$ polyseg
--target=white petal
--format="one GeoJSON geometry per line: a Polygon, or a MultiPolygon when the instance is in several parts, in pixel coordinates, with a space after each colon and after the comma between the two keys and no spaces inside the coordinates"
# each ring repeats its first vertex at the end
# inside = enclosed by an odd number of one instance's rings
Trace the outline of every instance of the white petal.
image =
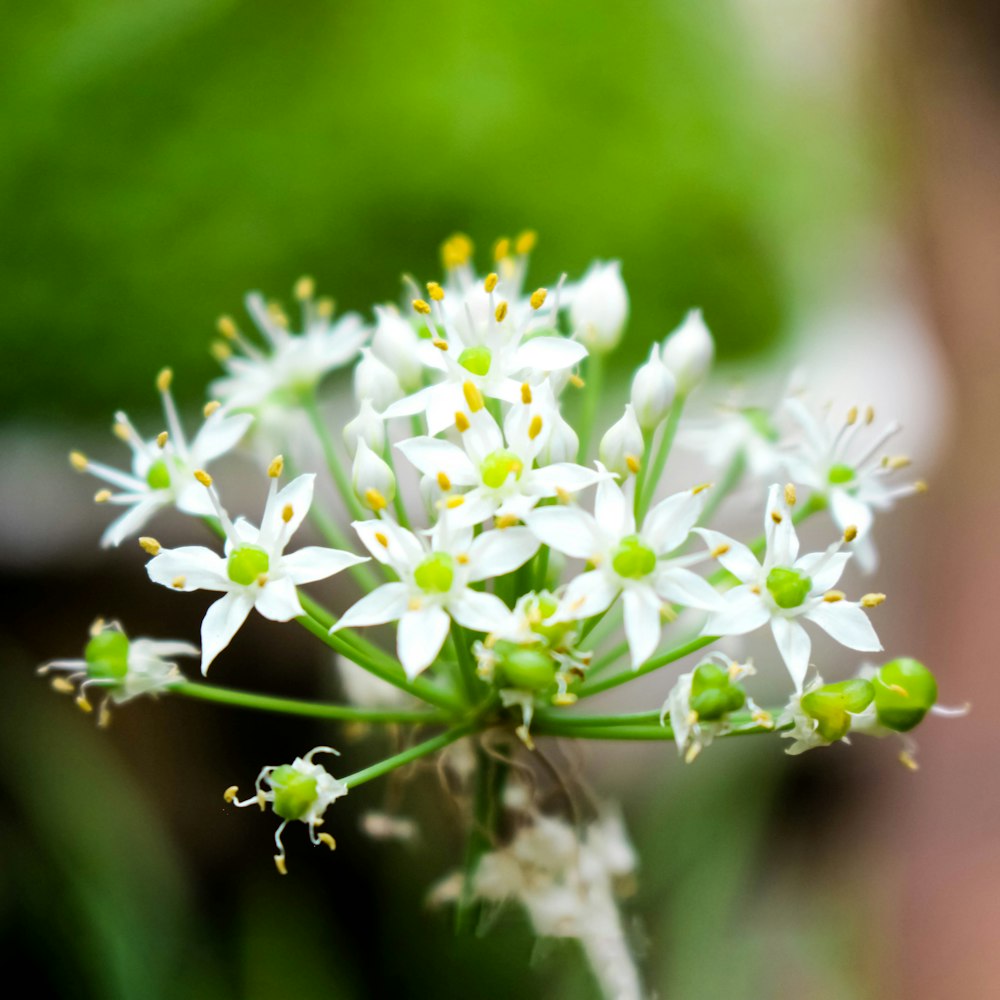
{"type": "Polygon", "coordinates": [[[871,623],[864,611],[855,604],[845,601],[831,602],[820,602],[805,615],[838,642],[849,648],[864,651],[877,651],[883,648],[871,623]]]}
{"type": "Polygon", "coordinates": [[[470,528],[482,523],[497,512],[500,502],[493,490],[485,487],[481,487],[470,491],[462,497],[462,501],[458,506],[451,508],[446,508],[448,517],[453,528],[470,528]]]}
{"type": "Polygon", "coordinates": [[[220,411],[207,418],[192,442],[190,453],[192,466],[202,468],[229,451],[239,442],[249,428],[255,418],[250,414],[239,414],[224,416],[220,411]]]}
{"type": "Polygon", "coordinates": [[[515,353],[511,370],[517,371],[526,368],[541,372],[555,371],[573,366],[583,360],[587,355],[587,349],[579,342],[556,336],[538,336],[522,344],[515,353]]]}
{"type": "Polygon", "coordinates": [[[128,510],[123,513],[108,526],[101,537],[101,547],[117,546],[126,539],[138,534],[141,529],[165,504],[163,497],[158,494],[154,494],[148,498],[141,500],[128,510]]]}
{"type": "Polygon", "coordinates": [[[721,610],[725,604],[723,596],[705,580],[689,570],[678,566],[669,566],[658,574],[655,581],[655,589],[662,598],[685,607],[707,610],[721,610]]]}
{"type": "Polygon", "coordinates": [[[427,409],[432,391],[438,389],[438,386],[431,386],[420,390],[390,404],[381,415],[384,419],[389,419],[402,416],[411,416],[423,412],[427,409]]]}
{"type": "Polygon", "coordinates": [[[462,442],[472,462],[480,464],[488,456],[496,451],[504,448],[504,439],[500,427],[488,410],[484,409],[470,415],[470,427],[462,433],[462,442]]]}
{"type": "Polygon", "coordinates": [[[817,592],[824,592],[834,587],[842,575],[845,567],[851,558],[852,552],[841,552],[831,553],[822,552],[808,554],[797,561],[794,568],[812,578],[812,591],[817,592]]]}
{"type": "Polygon", "coordinates": [[[147,563],[146,567],[149,577],[153,582],[185,592],[199,590],[227,591],[234,586],[227,575],[227,560],[207,548],[199,546],[186,546],[174,549],[165,549],[147,563]]]}
{"type": "Polygon", "coordinates": [[[561,489],[573,494],[598,482],[603,478],[601,473],[573,463],[554,463],[554,464],[530,471],[523,477],[527,482],[524,488],[527,493],[530,485],[530,491],[538,496],[555,496],[561,489]]]}
{"type": "Polygon", "coordinates": [[[462,390],[459,386],[453,383],[445,383],[430,387],[426,414],[427,426],[430,434],[435,435],[455,426],[456,412],[467,412],[467,407],[462,390]]]}
{"type": "Polygon", "coordinates": [[[811,640],[805,629],[796,620],[776,615],[771,621],[771,627],[778,649],[793,680],[797,691],[801,691],[808,669],[811,646],[811,640]]]}
{"type": "Polygon", "coordinates": [[[725,636],[746,634],[764,625],[770,617],[770,613],[760,595],[753,593],[749,587],[738,587],[723,596],[724,608],[710,615],[702,630],[703,635],[725,636]]]}
{"type": "Polygon", "coordinates": [[[177,484],[180,490],[176,495],[175,506],[182,512],[200,517],[209,516],[215,516],[216,511],[208,491],[192,476],[186,485],[177,484]]]}
{"type": "Polygon", "coordinates": [[[230,642],[247,617],[254,605],[253,596],[242,588],[226,595],[211,606],[206,613],[201,629],[202,662],[201,669],[203,674],[207,674],[208,668],[217,656],[230,642]]]}
{"type": "Polygon", "coordinates": [[[859,538],[865,536],[870,529],[874,519],[871,508],[842,489],[835,489],[830,492],[829,500],[832,517],[835,523],[842,531],[851,526],[856,527],[859,538]]]}
{"type": "Polygon", "coordinates": [[[331,633],[343,628],[363,627],[382,624],[397,620],[406,612],[409,598],[409,589],[406,584],[399,582],[391,582],[382,585],[360,599],[343,614],[331,629],[331,633]]]}
{"type": "Polygon", "coordinates": [[[647,540],[658,554],[667,554],[680,546],[687,538],[703,510],[708,491],[702,490],[696,493],[690,489],[664,499],[651,509],[643,522],[642,531],[643,538],[647,540]]]}
{"type": "Polygon", "coordinates": [[[637,668],[651,656],[659,642],[661,632],[660,603],[650,589],[645,587],[627,588],[623,594],[624,614],[624,624],[631,655],[633,668],[637,668]]]}
{"type": "Polygon", "coordinates": [[[541,542],[560,552],[575,558],[590,559],[602,553],[606,545],[606,541],[594,517],[579,508],[570,506],[551,506],[534,509],[524,520],[532,532],[541,542]]]}
{"type": "Polygon", "coordinates": [[[325,579],[351,566],[368,561],[367,557],[362,557],[346,551],[316,546],[309,546],[282,557],[281,564],[282,569],[295,584],[299,585],[325,579]]]}
{"type": "Polygon", "coordinates": [[[304,614],[293,581],[288,577],[281,577],[277,579],[268,580],[263,586],[258,587],[254,602],[257,610],[262,616],[272,621],[285,622],[304,614]]]}
{"type": "Polygon", "coordinates": [[[356,521],[351,524],[364,545],[380,563],[391,565],[398,571],[414,566],[422,560],[426,553],[425,548],[413,533],[399,526],[392,520],[387,518],[379,520],[356,521]],[[388,545],[383,544],[379,536],[385,539],[388,545]]]}
{"type": "Polygon", "coordinates": [[[694,532],[702,537],[711,552],[721,552],[716,558],[721,565],[736,577],[744,582],[754,580],[760,575],[761,567],[757,559],[746,545],[722,533],[708,529],[695,528],[694,532]]]}
{"type": "Polygon", "coordinates": [[[594,501],[594,518],[606,534],[617,539],[636,533],[632,499],[614,479],[609,476],[599,482],[594,501]]]}
{"type": "Polygon", "coordinates": [[[472,544],[469,550],[469,581],[474,582],[503,575],[520,567],[535,554],[539,547],[540,543],[534,532],[527,527],[513,527],[501,530],[496,529],[483,532],[472,544]]]}
{"type": "Polygon", "coordinates": [[[442,608],[436,605],[429,605],[417,610],[406,610],[400,618],[397,637],[397,654],[407,676],[411,680],[429,666],[436,658],[447,636],[450,625],[450,618],[442,608]]]}
{"type": "Polygon", "coordinates": [[[160,658],[183,656],[200,656],[200,649],[192,644],[177,640],[132,639],[130,643],[129,650],[141,656],[160,658]]]}
{"type": "Polygon", "coordinates": [[[508,619],[510,611],[501,599],[492,594],[466,589],[448,602],[448,608],[454,620],[464,627],[480,632],[489,632],[500,627],[502,623],[508,619]]]}
{"type": "Polygon", "coordinates": [[[587,618],[606,610],[612,603],[620,591],[620,585],[599,569],[580,574],[569,583],[559,609],[553,619],[557,621],[564,620],[578,620],[587,618]]]}
{"type": "Polygon", "coordinates": [[[261,536],[272,539],[278,537],[279,533],[287,540],[298,529],[312,504],[316,474],[305,474],[299,476],[275,494],[273,505],[269,503],[261,524],[261,536]],[[283,515],[285,510],[289,505],[292,509],[291,519],[286,522],[283,515]]]}
{"type": "Polygon", "coordinates": [[[401,441],[396,446],[403,454],[409,462],[425,475],[436,477],[443,473],[454,486],[473,486],[479,481],[476,471],[464,450],[445,440],[423,436],[401,441]]]}
{"type": "Polygon", "coordinates": [[[791,567],[798,555],[799,545],[793,521],[784,500],[783,487],[777,484],[770,486],[765,516],[765,536],[767,540],[766,560],[769,568],[774,566],[791,567]],[[778,515],[777,521],[773,515],[778,515]]]}

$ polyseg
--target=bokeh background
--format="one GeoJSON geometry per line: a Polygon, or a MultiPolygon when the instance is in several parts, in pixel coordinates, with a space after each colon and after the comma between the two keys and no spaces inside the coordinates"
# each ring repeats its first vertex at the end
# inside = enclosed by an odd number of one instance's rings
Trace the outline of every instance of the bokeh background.
{"type": "MultiPolygon", "coordinates": [[[[236,311],[247,287],[282,296],[306,272],[345,309],[398,298],[401,273],[435,277],[440,239],[462,229],[481,245],[530,225],[542,235],[531,267],[541,282],[600,257],[622,259],[634,316],[620,359],[630,365],[692,305],[703,306],[725,364],[783,373],[800,357],[823,392],[900,415],[934,489],[885,524],[880,588],[891,594],[880,631],[888,649],[920,655],[938,672],[944,701],[975,703],[967,720],[924,727],[918,775],[902,771],[890,746],[871,741],[791,760],[775,745],[721,745],[686,769],[668,746],[619,750],[589,760],[600,793],[622,799],[644,861],[628,914],[648,985],[662,997],[932,998],[1000,996],[995,930],[1000,920],[1000,799],[991,613],[1000,543],[995,429],[1000,413],[1000,116],[996,10],[976,0],[854,0],[836,5],[764,0],[509,3],[400,3],[65,0],[7,7],[0,101],[3,319],[0,373],[0,561],[4,590],[0,716],[0,929],[7,958],[35,982],[35,995],[82,998],[591,997],[594,986],[570,944],[536,946],[516,913],[503,914],[486,936],[455,940],[448,915],[425,908],[426,887],[451,868],[459,847],[430,772],[400,786],[365,788],[337,807],[337,855],[309,851],[291,837],[291,876],[280,880],[270,867],[270,824],[223,808],[220,789],[250,780],[261,764],[331,739],[361,762],[379,751],[369,736],[172,700],[131,705],[102,733],[32,674],[39,661],[76,654],[94,614],[122,615],[133,634],[195,635],[202,605],[151,592],[135,550],[99,554],[91,483],[71,476],[64,455],[74,445],[113,458],[107,426],[116,407],[156,423],[152,376],[172,364],[179,398],[193,411],[217,367],[207,351],[217,314],[236,311]],[[425,830],[418,845],[374,844],[357,830],[359,816],[391,795],[425,830]]],[[[287,629],[255,624],[213,670],[219,682],[303,696],[338,692],[330,660],[287,629]]],[[[665,676],[643,690],[656,705],[670,686],[665,676]]]]}

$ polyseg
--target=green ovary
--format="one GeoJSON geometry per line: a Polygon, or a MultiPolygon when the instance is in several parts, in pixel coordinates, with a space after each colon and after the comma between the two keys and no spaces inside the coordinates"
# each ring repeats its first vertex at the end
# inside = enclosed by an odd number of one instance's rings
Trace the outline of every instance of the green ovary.
{"type": "Polygon", "coordinates": [[[236,549],[229,555],[227,563],[227,574],[230,580],[241,585],[250,585],[269,572],[269,557],[265,551],[255,546],[245,545],[236,549]]]}
{"type": "Polygon", "coordinates": [[[302,818],[317,800],[316,780],[313,776],[304,775],[290,765],[283,765],[276,768],[271,774],[268,781],[274,793],[273,811],[281,818],[287,820],[297,820],[302,818]]]}
{"type": "Polygon", "coordinates": [[[627,536],[622,540],[612,556],[612,567],[619,576],[630,579],[640,579],[652,572],[656,565],[656,553],[642,542],[637,535],[627,536]]]}
{"type": "Polygon", "coordinates": [[[811,578],[794,569],[782,567],[776,567],[769,572],[766,582],[767,588],[778,607],[785,609],[795,608],[801,606],[812,589],[812,582],[811,578]]]}
{"type": "Polygon", "coordinates": [[[113,630],[106,630],[91,638],[86,647],[84,656],[87,666],[88,677],[96,679],[121,680],[128,674],[129,641],[123,633],[113,630]]]}
{"type": "Polygon", "coordinates": [[[880,669],[877,682],[874,687],[877,716],[882,725],[899,732],[907,732],[920,723],[928,711],[936,702],[938,693],[936,679],[929,669],[918,661],[911,658],[898,658],[887,663],[880,669]]]}
{"type": "Polygon", "coordinates": [[[852,467],[845,464],[836,464],[829,469],[828,476],[828,480],[831,485],[842,485],[855,480],[856,472],[852,467]]]}
{"type": "Polygon", "coordinates": [[[698,666],[693,673],[690,700],[691,708],[701,721],[716,721],[731,712],[739,710],[745,704],[746,696],[742,686],[733,682],[728,672],[717,664],[712,662],[707,662],[698,666]]]}
{"type": "Polygon", "coordinates": [[[556,672],[556,663],[551,654],[537,645],[520,645],[507,641],[501,641],[496,644],[497,663],[503,682],[510,686],[527,690],[538,691],[550,687],[554,680],[556,672]]]}
{"type": "Polygon", "coordinates": [[[458,358],[458,363],[469,372],[478,376],[485,376],[489,371],[492,361],[492,354],[487,347],[478,346],[467,348],[461,352],[458,358]]]}
{"type": "Polygon", "coordinates": [[[503,486],[511,475],[516,479],[520,479],[524,467],[521,459],[511,451],[501,449],[493,452],[484,459],[481,466],[481,477],[484,485],[492,489],[498,489],[503,486]]]}
{"type": "Polygon", "coordinates": [[[801,700],[801,706],[804,712],[817,721],[817,733],[827,742],[834,742],[849,734],[851,723],[851,715],[863,712],[871,703],[876,694],[873,685],[864,679],[853,679],[826,685],[803,696],[801,700]]]}
{"type": "Polygon", "coordinates": [[[430,555],[418,565],[414,572],[414,580],[418,587],[426,593],[433,594],[439,594],[449,592],[454,580],[454,559],[450,554],[443,552],[438,552],[430,555]]]}
{"type": "Polygon", "coordinates": [[[171,484],[171,479],[169,469],[165,461],[161,459],[153,463],[150,467],[146,475],[147,484],[153,489],[167,489],[171,484]]]}

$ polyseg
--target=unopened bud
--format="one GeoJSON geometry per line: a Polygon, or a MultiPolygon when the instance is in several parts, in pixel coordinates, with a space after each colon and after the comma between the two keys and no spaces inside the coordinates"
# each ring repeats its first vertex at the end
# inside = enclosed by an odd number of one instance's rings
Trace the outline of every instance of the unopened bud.
{"type": "Polygon", "coordinates": [[[372,352],[371,348],[361,348],[361,359],[355,368],[353,385],[356,399],[360,400],[369,399],[376,410],[383,411],[392,403],[402,398],[404,393],[398,378],[393,370],[372,352]]]}
{"type": "Polygon", "coordinates": [[[606,353],[614,349],[620,341],[629,312],[628,294],[620,273],[620,263],[616,261],[606,263],[595,261],[573,292],[570,308],[570,314],[573,327],[580,340],[593,352],[606,353]]]}
{"type": "Polygon", "coordinates": [[[661,359],[674,375],[678,392],[686,395],[706,378],[714,358],[714,341],[705,323],[700,310],[695,309],[688,312],[682,323],[663,341],[661,359]]]}
{"type": "Polygon", "coordinates": [[[665,418],[673,402],[676,391],[676,381],[672,372],[661,360],[659,345],[653,345],[648,361],[638,368],[633,378],[631,389],[631,402],[640,426],[644,430],[649,431],[655,429],[665,418]]]}
{"type": "Polygon", "coordinates": [[[380,511],[395,497],[396,489],[395,477],[389,465],[370,448],[364,441],[359,439],[352,472],[352,482],[355,493],[364,506],[376,512],[380,511]]]}
{"type": "Polygon", "coordinates": [[[632,466],[642,457],[644,450],[642,431],[636,418],[632,403],[626,405],[624,415],[604,434],[599,447],[599,455],[602,463],[611,471],[623,477],[627,477],[632,474],[632,466]]]}
{"type": "Polygon", "coordinates": [[[419,338],[412,325],[394,307],[375,307],[376,324],[371,346],[374,354],[394,372],[400,383],[408,391],[413,391],[421,386],[424,368],[419,353],[419,338]]]}
{"type": "Polygon", "coordinates": [[[364,399],[361,403],[358,414],[344,426],[343,432],[345,443],[349,452],[352,456],[356,453],[359,441],[364,441],[370,449],[377,453],[381,453],[385,447],[386,437],[384,422],[368,399],[364,399]]]}

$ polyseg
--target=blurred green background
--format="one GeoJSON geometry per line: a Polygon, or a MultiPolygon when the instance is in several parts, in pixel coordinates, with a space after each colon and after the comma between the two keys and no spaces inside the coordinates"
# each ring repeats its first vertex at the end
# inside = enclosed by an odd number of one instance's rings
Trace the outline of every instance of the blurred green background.
{"type": "MultiPolygon", "coordinates": [[[[759,6],[730,2],[401,3],[67,0],[7,7],[0,77],[0,204],[5,226],[0,272],[4,295],[0,417],[8,431],[82,434],[107,424],[114,409],[150,410],[154,372],[170,363],[182,401],[195,404],[216,367],[207,350],[218,314],[237,311],[248,287],[281,296],[306,272],[345,309],[397,298],[403,271],[435,278],[441,239],[462,229],[484,250],[496,236],[532,227],[541,234],[531,273],[540,283],[582,272],[592,257],[622,258],[634,316],[620,359],[631,363],[692,306],[701,305],[728,359],[774,350],[831,291],[849,258],[852,228],[879,204],[885,148],[866,130],[848,68],[818,69],[791,76],[765,40],[785,26],[759,6]]],[[[37,661],[75,654],[96,611],[121,610],[134,634],[194,634],[200,612],[134,589],[136,564],[119,556],[88,556],[89,569],[22,566],[6,580],[14,593],[1,636],[6,675],[0,743],[4,755],[0,931],[42,995],[90,998],[444,996],[590,997],[593,986],[570,945],[535,949],[523,923],[510,913],[483,940],[455,941],[446,914],[427,915],[422,894],[454,862],[458,846],[435,806],[433,778],[411,804],[429,823],[421,849],[374,845],[352,831],[366,796],[337,811],[341,848],[333,859],[293,843],[288,880],[271,872],[268,823],[224,811],[219,792],[234,780],[246,785],[261,764],[338,735],[192,704],[140,703],[119,714],[111,733],[100,733],[29,674],[37,661]]],[[[668,747],[645,752],[647,783],[632,791],[628,814],[644,857],[641,891],[629,910],[650,984],[666,997],[758,997],[773,989],[774,962],[783,962],[786,995],[846,998],[877,995],[861,942],[868,925],[839,881],[838,860],[820,850],[841,771],[726,746],[686,772],[668,747]]],[[[233,648],[231,682],[309,696],[328,681],[329,663],[279,630],[253,627],[233,648]],[[297,667],[277,679],[268,658],[297,667]]],[[[604,791],[629,795],[610,774],[604,791]]]]}

